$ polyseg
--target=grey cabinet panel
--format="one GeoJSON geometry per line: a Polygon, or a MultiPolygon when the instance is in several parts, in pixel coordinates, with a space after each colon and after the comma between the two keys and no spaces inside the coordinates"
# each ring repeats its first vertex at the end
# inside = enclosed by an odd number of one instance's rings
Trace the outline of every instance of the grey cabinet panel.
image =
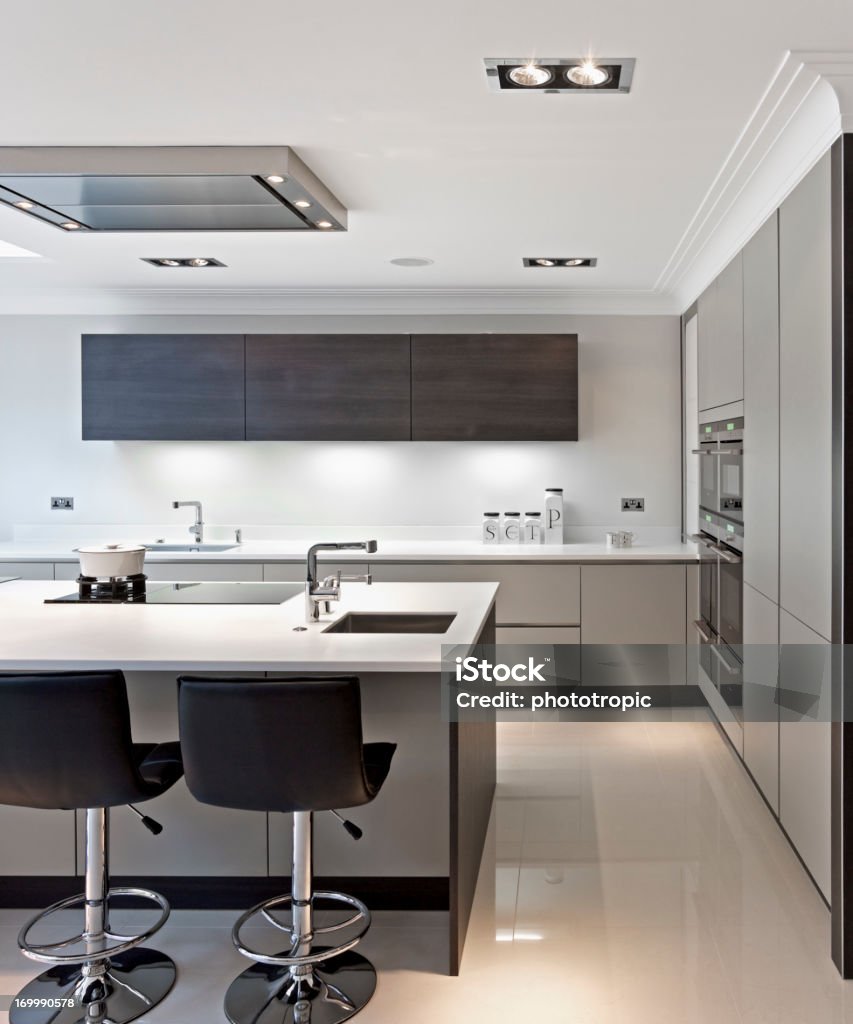
{"type": "Polygon", "coordinates": [[[84,440],[243,440],[245,434],[244,369],[244,340],[242,335],[187,335],[84,335],[82,339],[82,436],[84,440]]]}
{"type": "Polygon", "coordinates": [[[743,250],[744,409],[746,426],[746,441],[743,460],[744,474],[744,516],[745,532],[748,537],[748,556],[744,561],[744,580],[775,602],[779,599],[779,333],[778,218],[775,212],[743,250]]]}
{"type": "Polygon", "coordinates": [[[410,344],[408,335],[254,335],[246,337],[246,436],[248,440],[409,440],[411,435],[410,344]]]}
{"type": "Polygon", "coordinates": [[[581,567],[582,639],[584,644],[639,644],[684,645],[686,637],[685,609],[686,605],[686,567],[682,565],[585,565],[581,567]]]}
{"type": "Polygon", "coordinates": [[[832,434],[831,411],[831,266],[830,167],[828,155],[821,159],[783,204],[779,213],[780,345],[780,605],[824,637],[831,639],[831,534],[832,434]]]}
{"type": "Polygon", "coordinates": [[[54,564],[49,562],[0,562],[0,576],[10,576],[28,580],[54,580],[54,564]]]}
{"type": "Polygon", "coordinates": [[[771,807],[778,815],[779,807],[779,706],[778,702],[779,624],[778,606],[749,585],[745,585],[743,605],[743,681],[743,756],[746,764],[771,807]]]}
{"type": "Polygon", "coordinates": [[[742,257],[740,252],[727,266],[699,300],[698,340],[699,410],[706,410],[743,400],[743,288],[742,257]]]}
{"type": "Polygon", "coordinates": [[[75,830],[74,811],[36,809],[13,806],[0,806],[0,875],[73,875],[75,871],[75,830]]]}
{"type": "Polygon", "coordinates": [[[783,610],[780,614],[780,789],[780,820],[803,861],[826,898],[830,899],[830,839],[831,819],[830,706],[831,702],[830,647],[823,639],[783,610]]]}
{"type": "Polygon", "coordinates": [[[412,337],[412,440],[578,440],[578,347],[576,335],[531,334],[529,335],[417,335],[412,337]]]}

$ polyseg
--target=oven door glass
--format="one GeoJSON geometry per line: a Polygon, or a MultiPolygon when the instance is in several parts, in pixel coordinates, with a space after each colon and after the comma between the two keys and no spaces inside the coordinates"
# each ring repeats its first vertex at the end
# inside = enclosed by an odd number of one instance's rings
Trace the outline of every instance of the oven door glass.
{"type": "Polygon", "coordinates": [[[723,446],[722,453],[718,456],[719,466],[719,506],[718,511],[729,518],[739,521],[743,520],[742,501],[743,473],[742,468],[742,456],[739,452],[726,454],[723,446]]]}
{"type": "Polygon", "coordinates": [[[700,615],[706,626],[717,632],[717,603],[718,581],[718,558],[706,550],[702,557],[700,565],[700,615]]]}
{"type": "Polygon", "coordinates": [[[700,454],[696,456],[699,461],[700,505],[713,512],[718,512],[718,456],[711,453],[716,450],[715,446],[702,446],[700,454]]]}
{"type": "Polygon", "coordinates": [[[719,632],[724,642],[733,647],[740,647],[743,641],[742,634],[742,564],[721,561],[719,567],[719,632]]]}

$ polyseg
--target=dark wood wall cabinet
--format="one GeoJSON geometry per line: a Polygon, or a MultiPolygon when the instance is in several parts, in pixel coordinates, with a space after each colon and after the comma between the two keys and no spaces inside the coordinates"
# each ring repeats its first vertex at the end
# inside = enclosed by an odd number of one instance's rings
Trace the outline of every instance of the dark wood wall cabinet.
{"type": "Polygon", "coordinates": [[[410,396],[410,343],[408,335],[255,335],[246,337],[246,440],[409,440],[411,435],[410,396]]]}
{"type": "Polygon", "coordinates": [[[353,335],[84,335],[82,341],[83,440],[578,440],[578,344],[576,335],[353,335]]]}
{"type": "Polygon", "coordinates": [[[82,434],[83,440],[242,440],[245,436],[244,336],[240,335],[83,335],[82,342],[82,434]]]}
{"type": "Polygon", "coordinates": [[[459,335],[412,335],[412,440],[539,440],[543,441],[578,440],[578,344],[576,335],[553,335],[491,334],[459,335]]]}

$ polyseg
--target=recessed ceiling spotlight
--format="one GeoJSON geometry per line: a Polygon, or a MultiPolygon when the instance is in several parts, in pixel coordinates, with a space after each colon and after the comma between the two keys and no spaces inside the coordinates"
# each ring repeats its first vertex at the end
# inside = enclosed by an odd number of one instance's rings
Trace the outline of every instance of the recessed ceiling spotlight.
{"type": "Polygon", "coordinates": [[[563,257],[559,258],[555,257],[546,258],[523,258],[523,265],[526,267],[564,267],[568,268],[583,267],[594,267],[597,263],[597,258],[587,257],[563,257]]]}
{"type": "Polygon", "coordinates": [[[284,182],[284,177],[280,175],[274,174],[266,176],[266,181],[272,184],[279,184],[284,182]]]}
{"type": "Polygon", "coordinates": [[[593,87],[602,85],[609,81],[611,73],[605,68],[600,66],[591,60],[586,60],[582,63],[570,68],[565,72],[565,76],[568,80],[576,85],[584,87],[593,87]]]}
{"type": "Polygon", "coordinates": [[[434,260],[424,257],[401,257],[399,258],[392,258],[389,262],[395,266],[406,267],[422,267],[434,264],[434,260]]]}
{"type": "Polygon", "coordinates": [[[299,208],[304,209],[310,208],[312,204],[308,201],[304,199],[294,201],[294,205],[299,208]]]}
{"type": "Polygon", "coordinates": [[[525,87],[534,87],[541,86],[552,80],[553,76],[553,72],[546,68],[530,62],[519,67],[514,68],[508,72],[508,78],[517,85],[525,87]]]}
{"type": "Polygon", "coordinates": [[[546,94],[577,94],[581,92],[628,93],[631,87],[635,62],[635,58],[614,58],[580,56],[572,58],[537,58],[535,62],[529,58],[491,58],[483,60],[489,85],[494,91],[521,91],[546,94]]]}
{"type": "Polygon", "coordinates": [[[321,229],[329,229],[333,227],[332,223],[326,220],[316,221],[316,226],[321,229]]]}
{"type": "Polygon", "coordinates": [[[29,210],[33,209],[35,204],[33,202],[26,200],[22,200],[14,203],[14,206],[22,210],[29,210]]]}
{"type": "Polygon", "coordinates": [[[196,257],[192,258],[166,257],[158,257],[154,258],[141,258],[142,261],[154,266],[170,268],[192,268],[225,267],[226,265],[220,261],[213,258],[202,258],[196,257]]]}
{"type": "Polygon", "coordinates": [[[76,230],[80,228],[80,224],[72,221],[66,221],[61,223],[61,227],[67,230],[76,230]]]}

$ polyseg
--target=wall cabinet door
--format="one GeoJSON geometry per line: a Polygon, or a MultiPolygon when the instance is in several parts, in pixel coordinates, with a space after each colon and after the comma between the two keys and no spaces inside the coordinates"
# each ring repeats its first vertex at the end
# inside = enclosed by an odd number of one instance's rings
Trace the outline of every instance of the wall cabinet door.
{"type": "Polygon", "coordinates": [[[749,585],[745,585],[743,608],[743,758],[752,775],[774,812],[779,813],[779,723],[778,678],[779,649],[778,606],[749,585]]]}
{"type": "Polygon", "coordinates": [[[742,257],[740,252],[727,266],[699,300],[698,344],[699,400],[700,410],[707,410],[743,400],[743,288],[742,257]]]}
{"type": "Polygon", "coordinates": [[[412,337],[412,440],[578,440],[578,348],[576,335],[444,335],[417,335],[412,337]]]}
{"type": "Polygon", "coordinates": [[[830,646],[819,636],[782,609],[780,613],[780,811],[780,820],[803,861],[826,898],[830,899],[831,759],[831,709],[830,646]]]}
{"type": "Polygon", "coordinates": [[[743,250],[744,358],[744,403],[746,438],[743,460],[744,482],[744,515],[745,533],[748,538],[748,557],[743,561],[744,580],[775,603],[779,600],[779,335],[778,218],[775,212],[743,250]]]}
{"type": "Polygon", "coordinates": [[[826,639],[831,639],[831,525],[832,453],[831,252],[830,165],[827,153],[783,203],[779,212],[780,368],[780,605],[826,639]]]}
{"type": "Polygon", "coordinates": [[[242,440],[245,435],[244,365],[244,340],[242,335],[83,335],[82,344],[82,440],[242,440]]]}
{"type": "Polygon", "coordinates": [[[246,440],[409,440],[411,436],[410,374],[410,344],[408,335],[251,335],[246,337],[246,440]]]}

